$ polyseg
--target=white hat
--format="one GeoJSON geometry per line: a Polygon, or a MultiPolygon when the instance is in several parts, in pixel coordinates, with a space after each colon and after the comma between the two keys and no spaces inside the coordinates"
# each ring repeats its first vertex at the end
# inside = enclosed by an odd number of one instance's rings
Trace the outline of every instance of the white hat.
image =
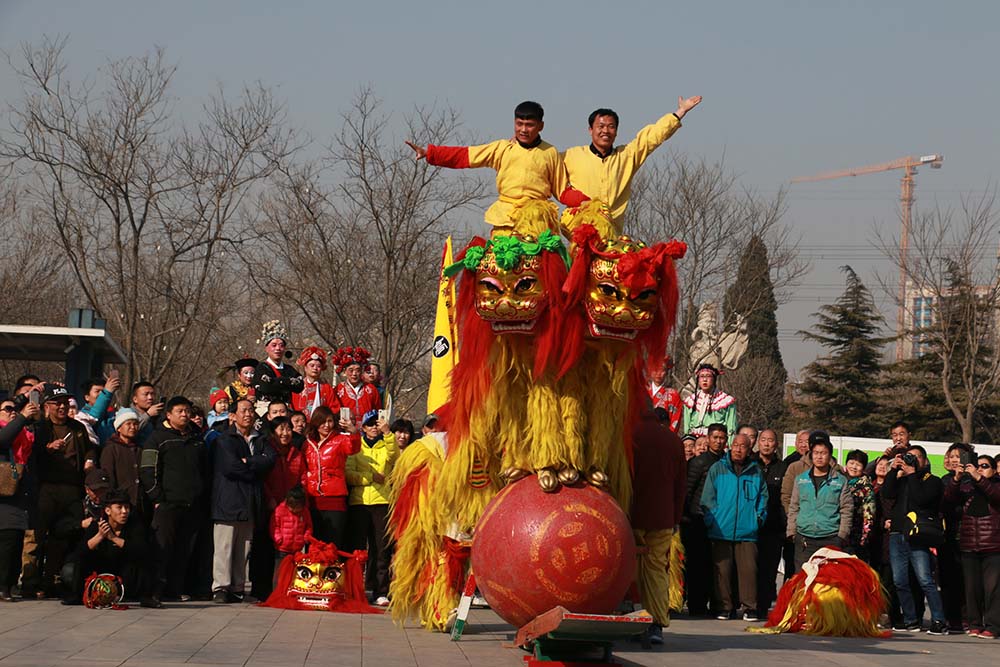
{"type": "Polygon", "coordinates": [[[130,420],[140,421],[140,418],[138,414],[134,409],[128,408],[123,408],[118,411],[115,416],[113,424],[116,431],[121,425],[130,420]]]}

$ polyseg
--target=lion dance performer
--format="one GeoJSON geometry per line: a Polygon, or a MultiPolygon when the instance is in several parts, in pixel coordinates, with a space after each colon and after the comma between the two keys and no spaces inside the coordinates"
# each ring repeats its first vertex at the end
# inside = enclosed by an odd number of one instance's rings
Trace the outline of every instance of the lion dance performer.
{"type": "MultiPolygon", "coordinates": [[[[615,240],[616,248],[604,248],[593,226],[579,233],[578,282],[566,271],[565,250],[548,220],[544,225],[522,225],[514,235],[495,234],[491,240],[476,239],[466,248],[454,270],[463,273],[458,296],[460,359],[452,374],[452,398],[440,416],[448,431],[446,438],[403,452],[395,470],[392,521],[397,547],[391,609],[397,621],[418,616],[427,628],[444,630],[448,614],[457,603],[463,565],[462,536],[469,533],[500,486],[534,473],[543,491],[579,481],[583,470],[587,482],[608,487],[624,509],[631,502],[629,414],[638,416],[638,401],[645,398],[637,349],[647,348],[660,356],[672,324],[677,296],[673,259],[683,254],[683,244],[659,244],[651,248],[627,240],[615,240]],[[614,397],[593,388],[606,377],[617,383],[614,397]],[[603,283],[611,281],[618,300],[629,303],[609,304],[603,283]],[[588,331],[599,343],[584,342],[588,331]],[[587,326],[584,317],[601,312],[587,326]],[[598,269],[589,270],[594,255],[598,269]],[[590,284],[587,275],[603,284],[590,284]],[[632,307],[638,298],[644,307],[632,307]]],[[[549,207],[539,207],[539,218],[549,215],[549,207]]]]}
{"type": "Polygon", "coordinates": [[[394,469],[390,524],[397,544],[390,608],[395,619],[420,618],[425,627],[444,631],[450,611],[456,606],[468,553],[468,538],[480,515],[504,481],[513,481],[536,471],[542,488],[553,490],[561,483],[577,481],[565,476],[566,469],[575,473],[582,461],[581,407],[572,397],[561,402],[549,359],[556,359],[560,333],[558,316],[563,313],[561,287],[567,275],[567,255],[561,240],[553,231],[555,211],[547,202],[528,202],[515,211],[517,233],[473,239],[447,273],[462,274],[457,299],[460,359],[452,374],[450,403],[439,413],[439,422],[448,433],[433,433],[405,449],[394,469]]]}
{"type": "Polygon", "coordinates": [[[569,382],[573,387],[583,383],[588,424],[588,479],[597,485],[604,482],[626,512],[630,511],[637,544],[646,548],[640,551],[637,582],[641,599],[653,618],[652,641],[661,641],[661,628],[669,625],[669,566],[674,527],[679,524],[684,486],[683,446],[672,431],[657,423],[651,412],[644,379],[646,360],[664,358],[665,346],[674,325],[678,292],[674,261],[683,257],[687,246],[674,240],[649,246],[624,236],[610,236],[606,207],[594,200],[569,214],[577,219],[571,221],[574,261],[565,289],[570,296],[570,304],[581,304],[586,321],[584,347],[580,353],[569,344],[568,378],[577,372],[579,380],[569,382]]]}
{"type": "MultiPolygon", "coordinates": [[[[599,486],[605,485],[627,513],[631,499],[632,432],[628,425],[636,423],[641,410],[648,401],[643,379],[644,359],[663,358],[667,340],[674,324],[678,294],[674,261],[683,257],[687,247],[677,240],[649,246],[626,237],[605,238],[594,224],[584,223],[575,225],[573,236],[573,266],[564,288],[567,298],[568,318],[575,318],[579,324],[565,328],[575,333],[564,341],[561,370],[568,392],[579,392],[588,418],[586,429],[588,446],[585,464],[588,481],[599,486]]],[[[608,214],[589,203],[580,213],[599,220],[608,214]]],[[[611,228],[605,217],[604,229],[611,228]]]]}

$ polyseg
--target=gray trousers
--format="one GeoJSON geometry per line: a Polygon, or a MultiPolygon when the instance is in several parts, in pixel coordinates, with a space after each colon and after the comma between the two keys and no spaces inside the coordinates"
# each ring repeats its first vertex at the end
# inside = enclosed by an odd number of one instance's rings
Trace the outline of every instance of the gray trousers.
{"type": "Polygon", "coordinates": [[[213,579],[212,592],[227,591],[241,595],[244,591],[248,559],[254,526],[253,521],[235,522],[214,522],[213,534],[214,542],[213,579]]]}
{"type": "Polygon", "coordinates": [[[732,574],[735,566],[738,577],[738,589],[740,606],[751,612],[757,612],[757,544],[753,542],[738,542],[711,540],[711,550],[715,573],[714,604],[716,613],[730,613],[734,608],[732,596],[732,574]]]}

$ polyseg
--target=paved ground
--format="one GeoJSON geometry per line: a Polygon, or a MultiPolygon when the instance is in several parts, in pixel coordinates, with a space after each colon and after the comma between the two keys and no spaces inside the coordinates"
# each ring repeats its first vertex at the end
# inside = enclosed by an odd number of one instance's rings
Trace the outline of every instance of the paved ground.
{"type": "MultiPolygon", "coordinates": [[[[171,667],[206,665],[312,665],[319,667],[443,666],[472,664],[484,667],[522,664],[523,651],[510,647],[514,632],[491,612],[474,610],[464,640],[454,643],[445,635],[427,633],[417,628],[396,629],[387,617],[273,610],[242,605],[176,604],[162,610],[93,611],[80,607],[65,607],[54,601],[25,601],[0,606],[0,666],[171,667]]],[[[754,665],[810,667],[883,665],[896,660],[905,665],[994,664],[1000,643],[961,636],[937,637],[907,635],[887,640],[818,639],[791,635],[769,636],[744,633],[745,623],[686,619],[681,617],[665,632],[666,645],[644,652],[638,645],[622,644],[614,654],[622,665],[724,665],[728,667],[754,665]]]]}

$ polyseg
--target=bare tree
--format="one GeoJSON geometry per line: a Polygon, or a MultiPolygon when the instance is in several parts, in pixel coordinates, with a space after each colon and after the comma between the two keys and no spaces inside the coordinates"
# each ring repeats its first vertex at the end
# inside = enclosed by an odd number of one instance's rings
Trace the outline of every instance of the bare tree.
{"type": "Polygon", "coordinates": [[[762,391],[762,387],[767,388],[776,386],[781,387],[786,379],[785,370],[772,359],[767,357],[751,357],[742,361],[736,370],[727,371],[721,378],[721,387],[727,392],[736,397],[740,422],[753,425],[759,429],[776,426],[775,415],[783,412],[784,396],[782,392],[762,391]]]}
{"type": "MultiPolygon", "coordinates": [[[[66,326],[68,312],[74,305],[74,286],[71,272],[63,262],[52,261],[50,241],[43,235],[38,233],[32,210],[22,205],[19,189],[14,181],[0,176],[0,223],[4,231],[4,238],[0,243],[0,321],[6,324],[26,324],[48,326],[66,326]]],[[[28,371],[35,373],[42,377],[55,379],[63,377],[64,369],[53,362],[0,360],[0,387],[10,389],[15,378],[28,371]]]]}
{"type": "Polygon", "coordinates": [[[997,252],[997,239],[1000,232],[1000,217],[995,210],[996,192],[976,198],[963,198],[959,211],[938,208],[915,215],[909,231],[909,248],[905,256],[901,251],[899,240],[878,234],[877,243],[884,253],[906,277],[906,297],[900,305],[893,278],[879,277],[884,289],[895,297],[904,314],[905,335],[900,344],[913,345],[915,354],[928,356],[934,361],[945,403],[952,412],[966,442],[972,442],[978,410],[994,397],[1000,386],[1000,342],[997,337],[1000,308],[1000,263],[997,252]]]}
{"type": "Polygon", "coordinates": [[[372,89],[362,89],[342,118],[342,128],[333,140],[323,161],[285,172],[263,204],[263,245],[243,254],[258,289],[294,305],[308,335],[330,348],[345,344],[365,346],[382,365],[400,410],[406,411],[420,399],[427,384],[436,295],[435,289],[444,238],[455,227],[456,217],[485,194],[480,179],[457,173],[444,174],[423,162],[416,162],[401,140],[406,137],[420,143],[454,141],[460,125],[456,112],[418,109],[405,118],[405,137],[395,137],[390,131],[390,117],[383,113],[372,89]]]}
{"type": "Polygon", "coordinates": [[[200,351],[212,348],[218,325],[233,308],[225,285],[238,290],[240,282],[234,256],[223,251],[243,234],[253,214],[251,205],[264,182],[296,151],[294,135],[284,127],[284,110],[265,88],[247,87],[235,103],[220,92],[205,104],[200,122],[186,126],[174,124],[170,86],[175,68],[167,63],[162,49],[140,57],[108,62],[99,81],[74,82],[66,75],[65,40],[23,47],[19,58],[9,60],[23,87],[23,99],[7,110],[10,129],[0,140],[0,154],[12,161],[36,210],[37,221],[58,240],[60,252],[74,272],[78,286],[89,305],[103,315],[128,356],[125,382],[141,378],[181,391],[203,377],[205,360],[200,351]]]}
{"type": "MultiPolygon", "coordinates": [[[[633,184],[633,193],[625,224],[628,233],[649,242],[675,237],[688,243],[688,253],[677,265],[681,295],[676,333],[670,348],[676,362],[674,380],[681,385],[688,381],[690,369],[701,360],[688,358],[689,336],[696,323],[699,305],[711,301],[721,304],[727,288],[739,287],[740,279],[737,273],[740,255],[754,236],[766,243],[770,275],[776,298],[780,304],[787,292],[808,270],[808,265],[798,259],[797,242],[781,220],[785,209],[783,191],[768,199],[740,188],[737,176],[727,171],[722,163],[710,163],[675,154],[670,160],[648,163],[633,184]]],[[[722,318],[721,330],[735,324],[733,313],[722,318]]],[[[752,302],[745,305],[752,310],[752,302]]]]}

